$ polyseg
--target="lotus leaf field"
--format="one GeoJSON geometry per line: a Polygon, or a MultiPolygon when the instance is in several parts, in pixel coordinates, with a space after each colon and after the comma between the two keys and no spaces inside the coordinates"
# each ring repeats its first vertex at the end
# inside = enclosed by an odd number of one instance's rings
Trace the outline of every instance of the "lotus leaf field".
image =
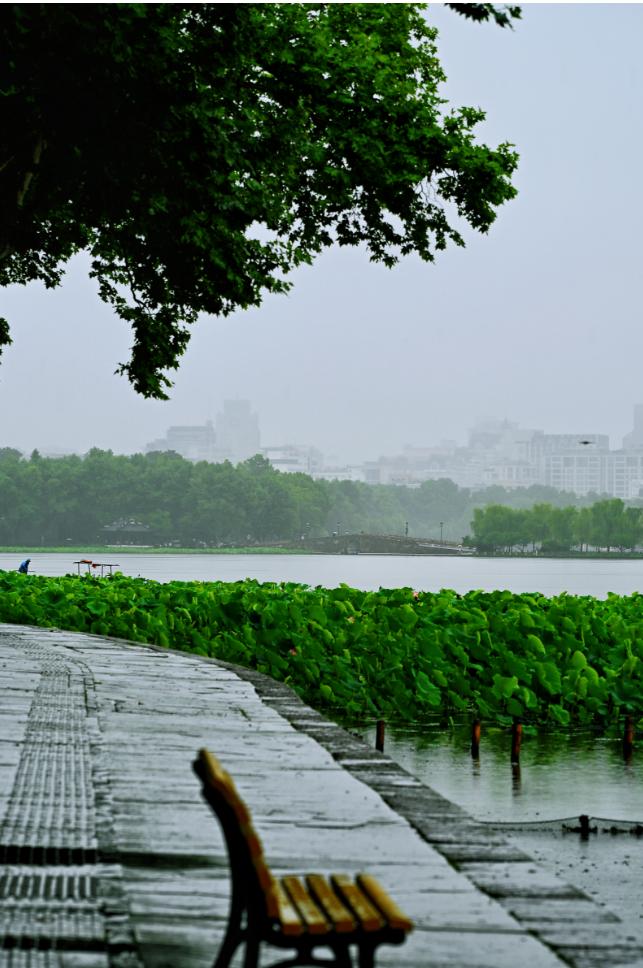
{"type": "Polygon", "coordinates": [[[288,583],[157,582],[118,575],[110,579],[71,576],[50,578],[0,572],[0,622],[62,628],[170,647],[255,668],[292,686],[309,704],[351,716],[411,721],[477,715],[502,724],[518,716],[527,724],[611,726],[624,713],[643,717],[643,595],[609,596],[604,600],[583,596],[471,592],[462,596],[450,590],[419,594],[408,588],[365,592],[344,585],[331,589],[288,583]]]}

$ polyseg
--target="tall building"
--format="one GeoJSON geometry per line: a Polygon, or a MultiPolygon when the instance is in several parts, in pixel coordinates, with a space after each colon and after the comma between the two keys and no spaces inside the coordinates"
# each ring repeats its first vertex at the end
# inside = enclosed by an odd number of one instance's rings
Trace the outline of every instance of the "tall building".
{"type": "Polygon", "coordinates": [[[153,441],[146,446],[146,451],[174,451],[189,460],[217,463],[227,460],[235,464],[257,454],[260,450],[260,439],[257,415],[252,412],[249,401],[243,400],[225,400],[222,414],[216,416],[216,429],[210,419],[203,425],[169,427],[165,437],[153,441]]]}
{"type": "Polygon", "coordinates": [[[623,450],[627,451],[643,449],[643,404],[638,404],[634,406],[634,427],[632,431],[623,438],[623,450]]]}
{"type": "Polygon", "coordinates": [[[216,421],[216,430],[217,450],[220,456],[219,460],[229,460],[235,464],[256,455],[260,450],[260,435],[257,414],[252,412],[250,402],[246,400],[225,400],[222,413],[217,414],[216,421]]]}

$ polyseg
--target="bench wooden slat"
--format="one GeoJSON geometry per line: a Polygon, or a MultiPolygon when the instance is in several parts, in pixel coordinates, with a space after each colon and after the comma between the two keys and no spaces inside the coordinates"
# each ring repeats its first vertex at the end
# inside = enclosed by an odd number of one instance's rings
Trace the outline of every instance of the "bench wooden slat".
{"type": "Polygon", "coordinates": [[[305,926],[298,912],[284,888],[279,882],[275,882],[274,889],[278,907],[278,921],[284,935],[296,937],[302,935],[305,931],[305,926]]]}
{"type": "Polygon", "coordinates": [[[378,910],[355,882],[347,875],[336,874],[331,876],[331,884],[341,900],[353,911],[360,924],[361,929],[366,932],[375,932],[385,927],[386,922],[378,910]]]}
{"type": "Polygon", "coordinates": [[[314,874],[306,876],[306,884],[317,904],[321,907],[337,933],[353,932],[357,927],[357,923],[350,911],[340,900],[325,877],[321,875],[314,874]]]}
{"type": "Polygon", "coordinates": [[[413,928],[413,924],[373,875],[363,873],[356,876],[356,881],[361,889],[383,915],[391,928],[409,933],[413,928]]]}
{"type": "Polygon", "coordinates": [[[287,892],[306,925],[308,933],[316,935],[322,935],[330,932],[331,926],[323,911],[315,902],[314,898],[310,895],[301,879],[295,876],[282,877],[280,882],[287,892]]]}

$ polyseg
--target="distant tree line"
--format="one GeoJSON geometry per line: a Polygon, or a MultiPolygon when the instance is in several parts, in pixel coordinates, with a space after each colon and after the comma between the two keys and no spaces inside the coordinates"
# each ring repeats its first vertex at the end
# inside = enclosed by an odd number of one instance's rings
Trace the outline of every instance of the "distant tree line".
{"type": "Polygon", "coordinates": [[[121,456],[94,448],[85,457],[44,458],[35,451],[28,459],[12,448],[0,448],[0,545],[51,546],[92,543],[179,544],[187,547],[261,544],[322,536],[337,531],[351,533],[403,534],[408,523],[409,535],[462,541],[474,526],[474,541],[489,549],[564,546],[580,543],[630,547],[620,532],[607,542],[595,532],[564,531],[562,522],[574,517],[575,504],[579,512],[599,496],[583,498],[539,486],[509,492],[497,486],[478,491],[461,489],[448,479],[427,481],[416,487],[315,480],[304,474],[281,474],[259,455],[236,466],[226,463],[189,462],[173,452],[121,456]],[[550,509],[530,512],[532,517],[520,513],[534,505],[550,509]],[[493,525],[494,517],[503,523],[493,525]]]}
{"type": "Polygon", "coordinates": [[[496,504],[474,510],[473,514],[471,543],[481,551],[496,552],[528,551],[559,552],[598,550],[632,550],[643,541],[643,508],[627,507],[621,499],[599,500],[588,507],[554,507],[550,504],[540,503],[529,509],[514,509],[496,504]]]}

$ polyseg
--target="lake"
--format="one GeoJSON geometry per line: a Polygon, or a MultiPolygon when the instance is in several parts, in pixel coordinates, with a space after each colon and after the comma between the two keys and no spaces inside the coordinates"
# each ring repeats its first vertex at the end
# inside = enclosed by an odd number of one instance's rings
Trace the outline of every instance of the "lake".
{"type": "MultiPolygon", "coordinates": [[[[643,823],[643,760],[638,750],[625,762],[619,738],[598,737],[591,731],[544,732],[523,736],[519,767],[510,763],[510,729],[484,726],[478,759],[473,759],[470,753],[470,728],[468,724],[460,728],[442,729],[435,726],[403,726],[386,729],[385,751],[402,766],[447,798],[461,805],[478,820],[519,826],[563,821],[576,823],[578,816],[583,813],[610,823],[643,823]]],[[[371,745],[375,744],[374,727],[357,730],[371,745]]]]}
{"type": "MultiPolygon", "coordinates": [[[[465,556],[316,555],[250,554],[150,554],[112,549],[100,554],[90,555],[97,561],[117,563],[124,574],[164,581],[235,581],[250,577],[263,582],[287,581],[330,587],[343,583],[367,590],[408,586],[418,590],[435,591],[446,587],[464,593],[472,589],[494,590],[505,589],[515,592],[539,592],[552,596],[565,591],[571,594],[604,597],[610,592],[626,595],[643,589],[643,560],[476,558],[465,556]]],[[[31,564],[33,573],[53,576],[76,572],[77,554],[33,554],[31,564]]],[[[0,569],[8,570],[17,569],[22,555],[0,553],[0,569]]]]}
{"type": "MultiPolygon", "coordinates": [[[[486,728],[482,734],[479,759],[474,760],[471,755],[469,726],[446,730],[433,727],[407,727],[386,730],[385,752],[413,775],[511,841],[566,882],[571,883],[620,916],[627,924],[627,932],[643,942],[643,913],[639,891],[643,876],[643,837],[628,833],[632,824],[643,824],[643,750],[636,748],[630,759],[625,762],[619,740],[595,736],[589,731],[571,731],[524,736],[519,767],[510,763],[510,737],[508,729],[486,728]],[[585,840],[576,833],[563,830],[563,824],[576,827],[580,813],[588,814],[597,830],[585,840]],[[623,832],[611,833],[612,826],[623,832]]],[[[376,738],[373,726],[354,730],[373,746],[376,738]]]]}

